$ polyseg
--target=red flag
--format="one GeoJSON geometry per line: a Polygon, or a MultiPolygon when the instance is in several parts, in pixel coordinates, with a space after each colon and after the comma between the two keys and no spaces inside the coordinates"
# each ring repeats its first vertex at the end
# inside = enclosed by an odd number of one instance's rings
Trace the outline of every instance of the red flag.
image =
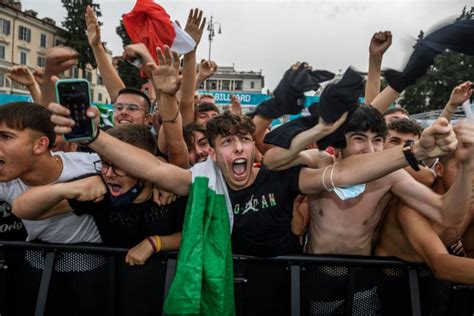
{"type": "Polygon", "coordinates": [[[167,12],[159,5],[151,0],[137,0],[137,1],[132,11],[123,15],[123,23],[128,34],[133,43],[144,43],[157,63],[158,61],[155,49],[158,47],[162,48],[165,44],[180,54],[185,54],[193,50],[196,44],[192,38],[174,22],[172,22],[167,12]]]}

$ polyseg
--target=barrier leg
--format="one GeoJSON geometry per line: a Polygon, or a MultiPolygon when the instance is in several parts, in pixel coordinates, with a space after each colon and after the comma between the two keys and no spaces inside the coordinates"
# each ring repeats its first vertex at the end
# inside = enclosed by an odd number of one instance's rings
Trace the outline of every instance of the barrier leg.
{"type": "Polygon", "coordinates": [[[41,281],[38,295],[36,307],[35,312],[35,316],[43,316],[45,310],[48,294],[51,277],[54,266],[55,260],[55,256],[56,256],[55,252],[47,252],[46,255],[44,269],[41,277],[41,281]]]}

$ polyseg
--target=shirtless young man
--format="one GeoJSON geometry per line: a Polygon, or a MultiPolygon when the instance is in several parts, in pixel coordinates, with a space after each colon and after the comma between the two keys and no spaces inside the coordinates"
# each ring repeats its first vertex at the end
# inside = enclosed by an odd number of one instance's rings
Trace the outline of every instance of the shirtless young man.
{"type": "MultiPolygon", "coordinates": [[[[333,191],[334,187],[338,187],[337,183],[325,182],[326,187],[330,190],[309,197],[310,213],[311,217],[310,228],[310,238],[307,251],[312,253],[370,255],[372,238],[376,227],[380,220],[386,204],[390,199],[392,194],[396,195],[406,203],[431,219],[449,226],[456,226],[461,222],[469,206],[469,198],[472,184],[467,172],[471,163],[468,153],[473,154],[473,141],[474,130],[473,125],[464,122],[455,127],[458,137],[466,145],[457,150],[467,159],[460,164],[460,171],[450,190],[443,196],[436,194],[426,187],[417,182],[403,170],[398,170],[388,175],[365,184],[365,190],[355,197],[343,200],[333,191]]],[[[377,110],[369,106],[360,106],[351,119],[345,133],[345,144],[335,144],[338,157],[346,158],[362,154],[383,151],[383,146],[386,134],[386,126],[382,116],[377,110]]],[[[301,133],[294,138],[289,150],[276,147],[269,150],[266,155],[265,162],[273,162],[278,159],[288,158],[293,147],[303,148],[301,133]]],[[[340,163],[325,168],[327,174],[332,174],[332,169],[340,163]]],[[[373,159],[369,163],[375,167],[383,162],[373,159]]],[[[290,156],[297,162],[301,157],[293,152],[290,156]]],[[[446,120],[440,120],[435,124],[447,124],[446,120]]],[[[352,187],[351,193],[362,187],[352,187]]],[[[424,143],[422,136],[420,143],[424,143]]]]}

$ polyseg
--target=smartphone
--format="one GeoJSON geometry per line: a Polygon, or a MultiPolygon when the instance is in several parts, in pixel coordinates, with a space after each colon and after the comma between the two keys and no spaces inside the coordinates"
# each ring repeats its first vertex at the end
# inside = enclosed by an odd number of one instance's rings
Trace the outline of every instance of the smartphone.
{"type": "Polygon", "coordinates": [[[56,81],[56,94],[58,103],[68,108],[71,113],[70,117],[75,121],[75,125],[70,133],[63,136],[66,141],[87,141],[92,139],[95,134],[95,127],[92,119],[86,116],[86,112],[91,105],[90,94],[90,89],[88,81],[83,79],[65,79],[56,81]]]}

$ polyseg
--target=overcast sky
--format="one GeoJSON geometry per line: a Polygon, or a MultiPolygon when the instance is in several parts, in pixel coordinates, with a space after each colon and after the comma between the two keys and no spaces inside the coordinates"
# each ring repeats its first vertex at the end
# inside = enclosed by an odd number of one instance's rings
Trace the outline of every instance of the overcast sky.
{"type": "MultiPolygon", "coordinates": [[[[265,77],[265,89],[272,89],[276,87],[284,71],[295,61],[308,61],[315,68],[326,69],[337,73],[351,65],[362,71],[367,71],[368,45],[373,33],[380,30],[391,30],[393,35],[393,42],[384,59],[383,67],[401,68],[411,53],[411,48],[420,30],[428,31],[439,23],[459,16],[464,6],[474,6],[474,0],[305,0],[284,1],[252,0],[232,1],[228,0],[210,1],[164,0],[157,2],[164,7],[172,17],[184,25],[190,8],[198,7],[203,10],[206,17],[213,15],[214,19],[222,25],[222,34],[216,34],[212,43],[212,58],[218,65],[229,66],[234,64],[237,71],[262,70],[265,77]]],[[[114,31],[119,22],[121,15],[128,12],[133,8],[135,1],[129,0],[98,0],[102,13],[102,38],[115,55],[122,54],[122,41],[114,31]]],[[[60,0],[22,0],[23,10],[32,9],[38,12],[38,17],[52,17],[59,26],[66,13],[60,0]]],[[[208,57],[209,44],[206,30],[197,52],[198,60],[208,57]]]]}

